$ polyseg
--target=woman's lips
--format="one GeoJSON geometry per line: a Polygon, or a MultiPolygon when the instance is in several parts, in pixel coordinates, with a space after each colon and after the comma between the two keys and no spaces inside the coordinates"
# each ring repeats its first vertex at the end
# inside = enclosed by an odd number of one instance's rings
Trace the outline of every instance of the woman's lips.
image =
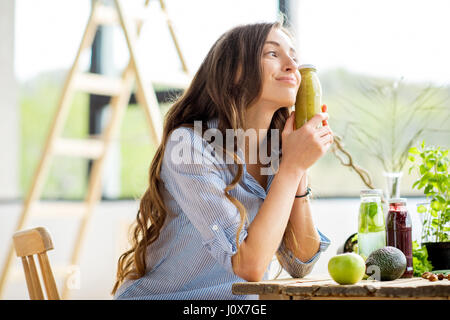
{"type": "Polygon", "coordinates": [[[291,84],[296,86],[297,84],[297,80],[295,78],[289,77],[285,76],[287,77],[279,77],[275,79],[278,81],[280,81],[286,83],[291,84]]]}

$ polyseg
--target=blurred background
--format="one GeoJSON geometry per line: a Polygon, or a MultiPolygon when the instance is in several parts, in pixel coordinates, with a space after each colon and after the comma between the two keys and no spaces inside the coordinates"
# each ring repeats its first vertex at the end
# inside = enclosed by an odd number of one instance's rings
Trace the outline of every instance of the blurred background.
{"type": "MultiPolygon", "coordinates": [[[[323,102],[328,105],[333,132],[340,136],[353,161],[370,173],[374,187],[386,190],[385,172],[403,172],[400,188],[401,196],[408,198],[408,207],[415,221],[413,233],[416,240],[420,235],[420,218],[416,212],[416,204],[424,200],[422,192],[411,188],[418,174],[408,171],[410,163],[398,163],[411,146],[418,146],[420,142],[449,148],[450,76],[450,44],[448,40],[450,3],[445,0],[369,0],[365,1],[349,0],[245,0],[165,0],[166,7],[189,71],[194,74],[209,49],[221,34],[239,24],[277,20],[283,13],[296,39],[300,63],[311,63],[317,66],[323,92],[323,102]]],[[[0,238],[0,259],[2,263],[43,149],[64,83],[75,56],[91,11],[91,0],[0,0],[0,238]]],[[[136,215],[140,198],[147,186],[149,165],[157,146],[152,144],[143,112],[132,98],[126,112],[119,135],[114,141],[103,172],[102,202],[96,207],[83,249],[79,265],[72,269],[74,284],[71,299],[110,299],[118,257],[127,246],[128,227],[136,215]]],[[[367,187],[355,171],[342,165],[335,153],[329,152],[309,172],[314,195],[315,223],[331,240],[332,244],[319,260],[313,273],[326,273],[328,260],[351,234],[356,232],[360,190],[367,187]]],[[[170,86],[158,79],[180,78],[181,66],[159,1],[150,1],[149,19],[143,26],[138,46],[142,72],[152,77],[162,116],[171,107],[170,98],[182,92],[181,86],[170,86]]],[[[107,26],[98,30],[92,49],[81,56],[81,70],[118,76],[128,63],[129,56],[123,32],[119,27],[107,26]]],[[[62,201],[82,201],[86,193],[90,163],[83,159],[63,158],[53,162],[43,189],[42,199],[62,201]]],[[[108,99],[83,93],[76,93],[63,135],[80,139],[99,132],[108,116],[108,99]]],[[[47,219],[35,218],[29,226],[46,226],[52,234],[56,249],[48,253],[58,276],[68,271],[57,267],[69,258],[77,228],[77,219],[47,219]]],[[[28,299],[21,265],[17,262],[2,299],[28,299]]],[[[143,1],[125,1],[125,6],[139,6],[143,1]]],[[[107,5],[115,6],[113,1],[103,1],[107,5]]],[[[272,269],[274,275],[278,269],[276,262],[272,269]]]]}

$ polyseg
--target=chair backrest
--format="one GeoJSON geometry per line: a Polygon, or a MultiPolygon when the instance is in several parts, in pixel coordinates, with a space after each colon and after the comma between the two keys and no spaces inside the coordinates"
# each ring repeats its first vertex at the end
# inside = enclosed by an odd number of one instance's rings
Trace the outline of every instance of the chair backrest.
{"type": "Polygon", "coordinates": [[[44,297],[33,255],[37,255],[40,266],[42,278],[46,289],[47,299],[52,300],[60,300],[54,277],[51,268],[46,251],[53,249],[53,244],[50,235],[46,229],[41,227],[31,229],[25,230],[14,233],[13,238],[13,242],[17,256],[21,258],[25,274],[25,276],[29,294],[31,300],[44,300],[44,297]]]}

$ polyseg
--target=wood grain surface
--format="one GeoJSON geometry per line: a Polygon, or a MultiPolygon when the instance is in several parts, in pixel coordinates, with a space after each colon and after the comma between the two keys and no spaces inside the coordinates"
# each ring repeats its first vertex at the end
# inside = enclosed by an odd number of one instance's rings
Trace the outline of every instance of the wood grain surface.
{"type": "Polygon", "coordinates": [[[325,276],[316,276],[299,279],[272,280],[257,282],[241,282],[233,284],[232,289],[233,294],[239,295],[246,294],[258,294],[261,299],[315,299],[319,298],[326,299],[355,299],[359,298],[370,299],[448,299],[450,298],[450,281],[446,279],[433,282],[422,278],[411,278],[399,279],[392,281],[363,280],[353,285],[339,285],[329,277],[325,276]]]}

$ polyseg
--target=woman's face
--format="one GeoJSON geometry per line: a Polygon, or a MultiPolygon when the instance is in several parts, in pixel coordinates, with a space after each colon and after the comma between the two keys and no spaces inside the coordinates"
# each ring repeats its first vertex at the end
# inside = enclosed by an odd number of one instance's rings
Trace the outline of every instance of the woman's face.
{"type": "Polygon", "coordinates": [[[280,107],[289,107],[295,104],[296,96],[300,83],[300,74],[298,69],[296,53],[289,37],[281,30],[273,27],[267,38],[263,48],[262,63],[263,70],[262,91],[259,102],[272,105],[277,109],[280,107]]]}

